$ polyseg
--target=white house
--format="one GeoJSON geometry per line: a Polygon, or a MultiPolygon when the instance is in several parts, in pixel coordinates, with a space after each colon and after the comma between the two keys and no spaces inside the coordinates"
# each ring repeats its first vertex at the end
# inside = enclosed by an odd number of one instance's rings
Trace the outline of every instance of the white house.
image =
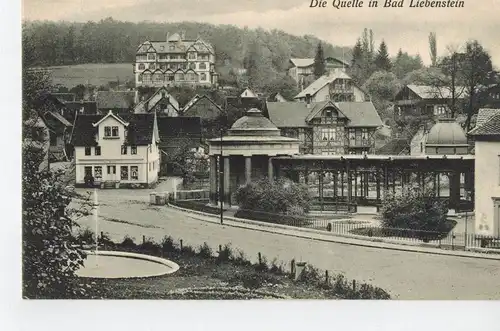
{"type": "Polygon", "coordinates": [[[151,187],[157,182],[160,165],[159,149],[158,147],[159,137],[156,118],[156,113],[132,114],[115,114],[111,111],[105,115],[77,115],[71,142],[75,148],[76,186],[88,185],[90,181],[101,188],[114,187],[151,187]]]}
{"type": "Polygon", "coordinates": [[[473,137],[475,142],[475,233],[479,235],[500,237],[500,109],[481,109],[478,114],[476,127],[469,132],[469,135],[473,137]]]}
{"type": "Polygon", "coordinates": [[[341,70],[336,70],[326,75],[322,76],[312,83],[293,98],[297,101],[314,102],[319,102],[331,100],[334,102],[363,102],[369,99],[365,92],[354,83],[351,77],[341,70]]]}

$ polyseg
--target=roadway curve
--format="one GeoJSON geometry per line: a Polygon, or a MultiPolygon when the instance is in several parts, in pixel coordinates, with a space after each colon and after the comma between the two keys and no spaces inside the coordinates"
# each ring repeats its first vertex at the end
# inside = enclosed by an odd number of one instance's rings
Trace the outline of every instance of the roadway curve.
{"type": "MultiPolygon", "coordinates": [[[[110,190],[100,195],[99,220],[99,231],[108,232],[113,239],[120,240],[126,235],[141,240],[143,235],[159,241],[167,234],[176,239],[182,238],[184,243],[197,247],[205,241],[215,249],[220,244],[232,243],[233,247],[243,250],[247,256],[255,260],[259,251],[271,261],[275,256],[278,260],[289,261],[293,258],[303,260],[321,269],[336,273],[341,272],[351,279],[367,282],[385,289],[396,299],[425,299],[429,300],[448,299],[500,299],[500,261],[428,254],[373,248],[311,240],[264,232],[221,225],[192,218],[189,214],[167,207],[148,207],[146,195],[141,198],[111,194],[110,190]]],[[[95,229],[94,218],[89,216],[77,221],[85,226],[95,229]]]]}

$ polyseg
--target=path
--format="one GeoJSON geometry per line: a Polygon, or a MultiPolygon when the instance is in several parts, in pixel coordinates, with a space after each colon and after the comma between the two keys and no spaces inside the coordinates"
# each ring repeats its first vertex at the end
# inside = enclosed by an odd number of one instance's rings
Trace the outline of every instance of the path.
{"type": "MultiPolygon", "coordinates": [[[[170,235],[176,239],[182,238],[185,243],[196,247],[206,242],[215,249],[220,244],[232,243],[233,247],[242,249],[254,261],[259,251],[270,260],[275,257],[279,260],[288,261],[293,258],[302,259],[321,269],[327,269],[333,272],[344,272],[348,278],[369,282],[387,290],[395,297],[402,299],[500,299],[500,265],[498,261],[387,250],[318,241],[238,228],[197,220],[182,212],[166,207],[151,207],[147,205],[147,193],[141,190],[142,194],[125,202],[114,190],[100,191],[100,214],[102,218],[99,229],[110,234],[113,239],[121,240],[126,235],[140,239],[144,235],[159,241],[165,235],[170,235]]],[[[94,228],[93,217],[89,216],[79,221],[82,225],[94,228]]]]}

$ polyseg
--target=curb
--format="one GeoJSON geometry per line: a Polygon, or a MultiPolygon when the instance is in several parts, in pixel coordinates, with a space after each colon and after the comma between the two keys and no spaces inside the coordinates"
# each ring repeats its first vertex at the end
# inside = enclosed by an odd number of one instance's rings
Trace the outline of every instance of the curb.
{"type": "MultiPolygon", "coordinates": [[[[307,239],[326,242],[331,242],[357,246],[420,253],[424,253],[438,255],[495,260],[500,261],[500,254],[491,253],[487,250],[479,248],[472,248],[471,251],[453,251],[438,248],[432,244],[423,244],[416,245],[409,243],[391,241],[383,238],[367,238],[363,236],[337,234],[329,232],[304,228],[297,228],[288,226],[226,216],[223,218],[239,224],[231,224],[224,223],[224,225],[233,227],[284,235],[294,237],[307,239]],[[277,230],[295,231],[299,232],[315,234],[324,236],[330,238],[322,238],[307,236],[306,234],[286,233],[277,230]],[[241,224],[253,225],[262,228],[254,228],[240,225],[241,224]]],[[[167,203],[168,207],[184,212],[212,218],[218,217],[216,215],[179,207],[167,203]]],[[[206,222],[219,223],[218,220],[211,221],[204,219],[192,217],[198,220],[206,222]]]]}

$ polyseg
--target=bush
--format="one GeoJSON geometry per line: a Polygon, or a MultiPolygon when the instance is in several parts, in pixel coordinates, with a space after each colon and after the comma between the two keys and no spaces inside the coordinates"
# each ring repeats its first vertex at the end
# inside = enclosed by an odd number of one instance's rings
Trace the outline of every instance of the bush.
{"type": "Polygon", "coordinates": [[[161,242],[163,252],[175,252],[177,251],[177,247],[175,246],[173,238],[170,236],[165,236],[162,240],[162,244],[161,242]]]}
{"type": "Polygon", "coordinates": [[[187,246],[183,246],[181,250],[181,253],[188,256],[195,256],[196,254],[196,252],[192,246],[186,245],[187,246]]]}
{"type": "Polygon", "coordinates": [[[121,244],[119,245],[125,248],[136,248],[136,245],[133,238],[132,238],[127,235],[126,235],[123,240],[121,244]]]}
{"type": "Polygon", "coordinates": [[[448,210],[445,202],[441,201],[430,191],[422,191],[414,189],[406,189],[399,195],[389,195],[385,200],[381,208],[382,224],[383,228],[393,228],[417,230],[415,235],[419,237],[425,238],[429,237],[433,232],[436,237],[439,233],[448,232],[450,229],[446,217],[448,210]],[[428,233],[423,231],[429,231],[428,233]]]}
{"type": "Polygon", "coordinates": [[[138,244],[138,248],[142,251],[143,251],[155,254],[156,253],[157,254],[161,252],[161,246],[153,241],[152,238],[149,238],[139,245],[138,244]]]}
{"type": "Polygon", "coordinates": [[[238,256],[233,256],[232,262],[233,261],[236,265],[245,266],[249,266],[252,264],[247,258],[245,254],[242,250],[238,250],[238,256]]]}
{"type": "Polygon", "coordinates": [[[248,183],[248,184],[239,188],[235,194],[235,198],[241,209],[245,210],[260,211],[270,213],[292,215],[302,215],[309,211],[311,198],[307,186],[284,179],[279,179],[271,183],[266,179],[262,179],[257,181],[248,183]]]}
{"type": "Polygon", "coordinates": [[[198,255],[205,258],[209,258],[212,257],[212,253],[213,253],[211,248],[210,248],[206,242],[204,242],[204,244],[199,247],[199,250],[198,255]]]}
{"type": "Polygon", "coordinates": [[[76,235],[76,242],[82,245],[91,245],[95,244],[95,237],[94,233],[90,228],[86,227],[85,229],[79,229],[78,233],[76,235]]]}
{"type": "Polygon", "coordinates": [[[227,244],[223,246],[221,251],[220,251],[217,259],[222,262],[228,262],[232,260],[233,260],[233,252],[230,244],[227,244]]]}

